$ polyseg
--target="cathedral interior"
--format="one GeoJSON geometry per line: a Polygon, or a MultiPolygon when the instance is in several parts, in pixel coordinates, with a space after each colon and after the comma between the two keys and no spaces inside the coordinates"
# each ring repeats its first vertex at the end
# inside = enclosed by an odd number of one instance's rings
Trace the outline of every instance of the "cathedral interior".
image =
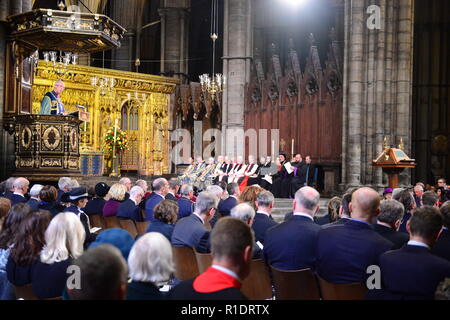
{"type": "MultiPolygon", "coordinates": [[[[450,177],[450,15],[450,2],[446,0],[402,0],[398,1],[368,0],[313,0],[293,1],[271,0],[218,0],[215,25],[218,35],[214,58],[210,34],[212,22],[212,0],[67,0],[65,6],[84,13],[105,14],[125,29],[119,48],[81,54],[77,65],[71,66],[62,79],[67,83],[62,102],[73,112],[77,105],[86,105],[91,114],[91,121],[80,126],[81,155],[102,155],[102,138],[116,119],[128,134],[130,147],[121,157],[121,170],[141,176],[169,174],[177,171],[170,152],[177,142],[170,140],[170,134],[180,128],[204,133],[209,129],[220,129],[222,134],[214,138],[222,147],[215,155],[273,155],[272,129],[279,129],[276,146],[290,157],[294,154],[310,155],[321,170],[322,188],[329,192],[366,184],[380,189],[387,185],[387,176],[370,164],[383,150],[383,140],[393,147],[403,143],[405,153],[417,163],[416,168],[404,170],[400,176],[400,183],[405,186],[418,181],[434,184],[438,177],[450,177]],[[227,78],[222,92],[214,97],[204,94],[198,76],[211,73],[212,67],[227,78]],[[115,78],[114,95],[92,88],[88,78],[92,75],[115,78]],[[379,25],[369,29],[372,5],[379,9],[379,25]],[[257,145],[250,142],[252,129],[258,132],[257,145]],[[235,136],[227,134],[228,130],[239,130],[246,133],[235,136]]],[[[41,98],[58,77],[43,60],[42,53],[35,64],[29,59],[17,64],[9,17],[40,8],[58,10],[59,0],[1,0],[0,12],[0,121],[4,130],[0,131],[0,172],[2,180],[11,175],[17,165],[11,119],[16,115],[38,113],[41,98]]],[[[206,148],[210,141],[203,141],[198,151],[193,144],[191,155],[206,148]]],[[[105,171],[112,160],[105,158],[105,171]]]]}

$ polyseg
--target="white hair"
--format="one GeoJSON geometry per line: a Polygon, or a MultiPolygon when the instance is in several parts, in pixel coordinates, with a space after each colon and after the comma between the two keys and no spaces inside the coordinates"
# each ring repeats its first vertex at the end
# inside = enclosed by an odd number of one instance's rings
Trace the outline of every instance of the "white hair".
{"type": "Polygon", "coordinates": [[[203,191],[198,195],[195,206],[195,212],[198,214],[204,214],[208,212],[211,208],[216,208],[220,199],[217,196],[212,193],[207,191],[203,191]]]}
{"type": "Polygon", "coordinates": [[[121,184],[126,184],[131,183],[131,179],[127,177],[124,177],[120,179],[119,182],[121,184]]]}
{"type": "Polygon", "coordinates": [[[255,215],[255,211],[253,207],[248,203],[244,202],[245,203],[241,203],[236,206],[230,211],[230,215],[235,218],[239,219],[247,223],[248,219],[254,219],[255,215]]]}
{"type": "Polygon", "coordinates": [[[21,177],[14,179],[13,188],[16,189],[20,189],[29,184],[29,181],[25,178],[21,177]]]}
{"type": "Polygon", "coordinates": [[[219,198],[220,199],[223,193],[223,190],[220,186],[216,185],[209,185],[211,186],[207,186],[206,191],[213,194],[219,198]]]}
{"type": "Polygon", "coordinates": [[[61,85],[59,84],[64,84],[64,82],[63,81],[59,79],[60,80],[56,80],[54,83],[54,86],[61,85]]]}
{"type": "Polygon", "coordinates": [[[82,255],[83,251],[83,244],[86,236],[84,228],[78,216],[72,212],[62,212],[55,216],[51,221],[45,233],[45,241],[46,243],[40,255],[40,259],[42,263],[51,264],[63,261],[69,258],[75,259],[82,255]]]}
{"type": "Polygon", "coordinates": [[[72,189],[80,187],[79,182],[77,180],[73,179],[71,179],[70,184],[70,186],[72,189]]]}
{"type": "Polygon", "coordinates": [[[30,196],[34,197],[38,197],[40,192],[44,186],[40,184],[34,184],[30,190],[30,192],[29,190],[30,196]]]}
{"type": "Polygon", "coordinates": [[[128,257],[129,275],[133,281],[144,282],[151,282],[158,286],[167,282],[174,271],[173,257],[171,245],[167,238],[159,233],[151,232],[144,235],[137,240],[133,246],[128,257]]]}
{"type": "Polygon", "coordinates": [[[58,186],[60,190],[63,190],[67,188],[71,188],[71,183],[72,179],[68,177],[61,177],[58,182],[58,186]]]}
{"type": "Polygon", "coordinates": [[[130,196],[134,197],[138,195],[142,195],[144,194],[144,190],[139,186],[133,186],[130,191],[130,196]]]}
{"type": "Polygon", "coordinates": [[[148,185],[147,181],[140,179],[136,181],[135,184],[137,186],[141,187],[143,190],[145,185],[148,189],[148,185]]]}

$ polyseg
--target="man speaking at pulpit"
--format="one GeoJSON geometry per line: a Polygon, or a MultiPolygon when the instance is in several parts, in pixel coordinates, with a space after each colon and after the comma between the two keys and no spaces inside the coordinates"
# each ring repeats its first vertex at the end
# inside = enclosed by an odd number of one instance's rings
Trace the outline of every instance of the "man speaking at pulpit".
{"type": "Polygon", "coordinates": [[[61,101],[60,95],[64,90],[64,82],[61,80],[57,80],[54,85],[54,89],[51,91],[46,93],[41,101],[41,105],[40,114],[53,115],[67,115],[64,106],[61,101]]]}

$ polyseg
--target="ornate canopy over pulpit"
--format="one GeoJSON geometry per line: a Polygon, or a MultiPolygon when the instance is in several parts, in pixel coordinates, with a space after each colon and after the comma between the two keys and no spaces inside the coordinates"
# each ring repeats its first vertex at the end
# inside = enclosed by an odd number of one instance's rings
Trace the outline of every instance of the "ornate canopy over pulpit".
{"type": "Polygon", "coordinates": [[[62,176],[80,176],[80,154],[79,150],[80,132],[80,119],[73,115],[64,116],[44,115],[33,114],[35,115],[17,115],[13,117],[14,123],[15,139],[16,152],[16,170],[15,175],[34,178],[41,180],[55,180],[62,176]]]}

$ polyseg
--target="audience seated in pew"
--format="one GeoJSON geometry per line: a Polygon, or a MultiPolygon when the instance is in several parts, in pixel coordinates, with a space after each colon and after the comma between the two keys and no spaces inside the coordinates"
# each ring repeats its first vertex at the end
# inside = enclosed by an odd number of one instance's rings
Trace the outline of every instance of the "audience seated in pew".
{"type": "Polygon", "coordinates": [[[71,300],[124,300],[126,296],[128,269],[126,261],[117,248],[109,244],[101,244],[100,246],[88,249],[85,253],[75,260],[74,265],[78,266],[80,270],[80,286],[67,288],[68,294],[71,300]]]}
{"type": "Polygon", "coordinates": [[[177,219],[179,209],[177,203],[171,200],[163,200],[155,206],[153,212],[155,221],[150,224],[145,232],[155,232],[159,233],[163,235],[170,241],[171,241],[172,236],[177,219]]]}
{"type": "MultiPolygon", "coordinates": [[[[183,281],[171,290],[170,295],[170,299],[175,300],[241,300],[246,298],[239,289],[240,289],[242,282],[250,273],[250,266],[252,259],[252,246],[254,242],[254,237],[249,226],[241,220],[230,217],[226,217],[218,220],[211,234],[212,264],[206,271],[195,278],[183,281]]],[[[198,201],[200,201],[202,196],[200,195],[198,201]]]]}
{"type": "Polygon", "coordinates": [[[194,193],[193,192],[193,187],[189,185],[185,184],[184,183],[181,187],[181,196],[178,200],[177,203],[179,207],[178,216],[178,220],[179,220],[192,214],[194,210],[195,203],[189,199],[193,198],[192,197],[194,193]]]}
{"type": "Polygon", "coordinates": [[[430,206],[425,205],[415,210],[406,227],[410,235],[410,239],[407,244],[400,249],[386,252],[380,256],[379,264],[382,280],[382,288],[378,290],[374,289],[368,292],[367,298],[395,300],[423,300],[434,299],[436,289],[440,282],[450,277],[450,262],[442,258],[432,254],[430,250],[432,248],[440,234],[442,226],[442,216],[438,209],[430,206]]]}
{"type": "Polygon", "coordinates": [[[149,199],[147,201],[145,205],[145,214],[146,218],[145,221],[149,221],[154,222],[155,220],[153,213],[153,210],[156,205],[162,201],[165,200],[165,196],[167,195],[169,189],[169,185],[167,180],[164,178],[158,178],[152,183],[153,192],[149,199]]]}
{"type": "Polygon", "coordinates": [[[41,190],[39,195],[40,201],[38,205],[38,209],[42,210],[46,210],[50,212],[51,213],[53,217],[63,211],[66,207],[57,202],[57,192],[56,188],[52,186],[46,185],[41,190]]]}
{"type": "MultiPolygon", "coordinates": [[[[252,206],[248,203],[240,203],[231,210],[230,215],[231,217],[236,218],[243,221],[248,225],[249,225],[251,228],[254,223],[255,215],[255,211],[252,206]]],[[[253,246],[252,259],[263,259],[263,253],[262,249],[256,242],[256,237],[253,246]]]]}
{"type": "Polygon", "coordinates": [[[318,236],[321,227],[314,222],[314,217],[320,208],[319,204],[320,196],[318,192],[311,187],[303,187],[296,192],[293,204],[294,208],[293,216],[286,221],[268,230],[265,235],[264,246],[264,255],[268,263],[276,268],[283,270],[297,270],[306,268],[315,269],[316,263],[316,248],[318,236]]]}
{"type": "Polygon", "coordinates": [[[83,254],[83,245],[85,238],[85,231],[83,225],[77,217],[70,212],[62,212],[52,219],[45,233],[45,245],[38,260],[32,268],[32,286],[34,294],[40,299],[62,297],[68,276],[68,268],[74,260],[83,254]]]}
{"type": "Polygon", "coordinates": [[[84,207],[84,212],[88,215],[93,215],[95,214],[102,215],[104,206],[105,206],[106,202],[105,198],[108,193],[110,189],[110,188],[106,183],[102,182],[99,183],[95,185],[95,197],[88,201],[88,202],[85,208],[84,207]]]}
{"type": "Polygon", "coordinates": [[[116,183],[111,186],[111,187],[108,193],[107,197],[109,197],[109,200],[107,200],[103,208],[103,217],[117,216],[117,212],[119,207],[121,203],[125,201],[126,197],[125,196],[127,192],[126,186],[122,184],[116,183]]]}
{"type": "Polygon", "coordinates": [[[130,191],[130,195],[128,199],[122,202],[119,206],[117,212],[117,216],[119,219],[132,220],[137,222],[141,222],[144,220],[142,216],[141,211],[139,204],[142,200],[144,196],[144,191],[141,187],[137,186],[133,186],[130,191]]]}
{"type": "Polygon", "coordinates": [[[271,214],[275,201],[273,194],[269,191],[261,191],[257,196],[255,203],[257,208],[253,224],[251,226],[255,234],[256,241],[258,241],[262,244],[264,244],[265,235],[267,230],[278,225],[274,220],[271,214]]]}
{"type": "Polygon", "coordinates": [[[450,262],[450,229],[449,231],[450,225],[450,201],[447,201],[441,206],[440,211],[443,217],[443,227],[441,232],[433,248],[432,249],[432,253],[445,259],[450,262]]]}
{"type": "Polygon", "coordinates": [[[160,287],[168,283],[174,270],[174,266],[171,245],[169,241],[161,233],[151,232],[144,235],[138,239],[132,248],[128,259],[129,275],[131,280],[128,284],[127,293],[127,300],[160,300],[165,298],[165,294],[160,291],[160,287]]]}
{"type": "Polygon", "coordinates": [[[349,207],[351,215],[351,219],[344,224],[338,227],[323,228],[319,232],[317,248],[317,267],[316,269],[319,276],[328,282],[340,284],[360,282],[365,282],[368,276],[366,272],[368,266],[378,264],[380,255],[385,252],[393,248],[393,243],[383,237],[373,230],[370,224],[379,213],[380,198],[377,192],[370,188],[364,187],[355,191],[352,195],[352,199],[349,207]]]}
{"type": "Polygon", "coordinates": [[[374,230],[385,238],[393,243],[394,245],[393,249],[398,249],[408,242],[409,236],[402,232],[398,232],[404,213],[404,207],[401,203],[397,201],[392,199],[382,200],[380,204],[380,213],[377,217],[377,222],[373,226],[374,230]]]}
{"type": "Polygon", "coordinates": [[[217,209],[218,199],[214,194],[204,191],[198,195],[194,212],[189,216],[182,219],[176,223],[171,239],[173,247],[187,246],[193,248],[202,253],[209,252],[207,247],[209,232],[205,225],[212,217],[217,209]]]}

